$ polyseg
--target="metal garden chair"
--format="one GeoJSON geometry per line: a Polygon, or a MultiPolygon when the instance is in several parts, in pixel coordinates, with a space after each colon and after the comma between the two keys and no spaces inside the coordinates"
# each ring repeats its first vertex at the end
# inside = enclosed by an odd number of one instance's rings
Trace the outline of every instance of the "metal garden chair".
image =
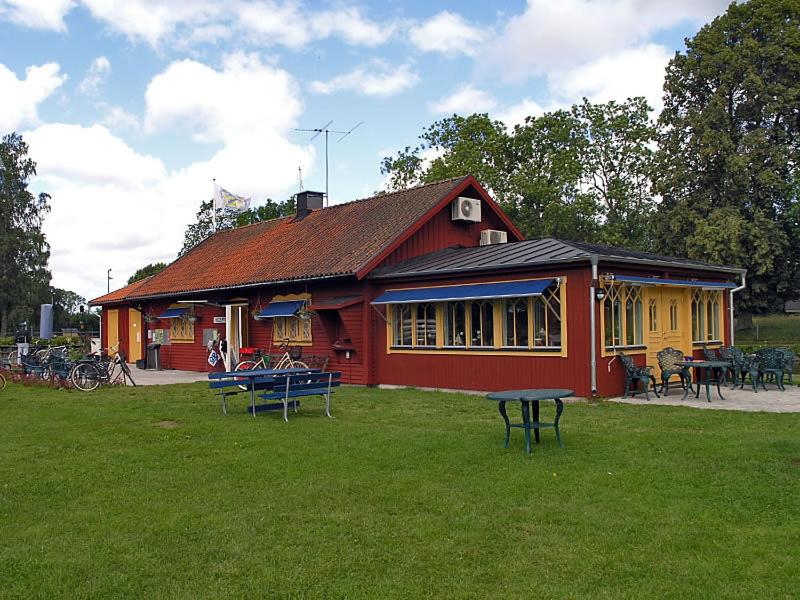
{"type": "Polygon", "coordinates": [[[648,366],[641,367],[636,365],[631,357],[621,352],[618,355],[625,371],[625,390],[624,397],[635,396],[637,392],[637,384],[641,382],[643,390],[648,401],[650,400],[648,390],[649,386],[652,382],[653,392],[660,398],[656,385],[656,380],[652,373],[652,367],[648,366]]]}
{"type": "Polygon", "coordinates": [[[692,384],[692,379],[690,369],[685,363],[683,353],[679,350],[669,347],[657,353],[657,358],[661,372],[661,378],[662,382],[661,389],[662,393],[667,396],[669,392],[669,381],[672,376],[678,376],[681,382],[681,386],[684,391],[692,384]]]}
{"type": "Polygon", "coordinates": [[[757,384],[761,378],[758,362],[745,356],[741,349],[734,347],[729,347],[729,352],[734,374],[733,389],[739,383],[739,389],[743,389],[746,378],[749,374],[754,393],[757,393],[757,384]]]}
{"type": "Polygon", "coordinates": [[[762,388],[766,389],[765,385],[765,381],[774,382],[781,391],[785,390],[782,381],[785,370],[784,362],[785,360],[783,352],[777,348],[764,348],[757,351],[755,359],[758,365],[759,377],[760,375],[762,388]]]}
{"type": "MultiPolygon", "coordinates": [[[[787,376],[789,385],[793,385],[793,372],[794,364],[796,361],[796,357],[794,353],[791,349],[787,348],[777,348],[783,354],[784,358],[784,375],[787,376]]],[[[780,379],[783,381],[783,378],[780,379]]]]}

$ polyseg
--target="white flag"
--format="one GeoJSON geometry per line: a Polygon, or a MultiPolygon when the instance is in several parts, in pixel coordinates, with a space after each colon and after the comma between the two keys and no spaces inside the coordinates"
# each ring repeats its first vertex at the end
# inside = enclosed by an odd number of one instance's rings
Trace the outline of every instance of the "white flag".
{"type": "Polygon", "coordinates": [[[223,188],[214,183],[213,206],[214,209],[227,209],[239,212],[249,209],[251,202],[251,197],[245,197],[234,194],[223,188]]]}

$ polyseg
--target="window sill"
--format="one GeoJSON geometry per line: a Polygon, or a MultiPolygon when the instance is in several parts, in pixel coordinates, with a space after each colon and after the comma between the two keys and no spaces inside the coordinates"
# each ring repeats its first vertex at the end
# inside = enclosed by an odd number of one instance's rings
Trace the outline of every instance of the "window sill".
{"type": "Polygon", "coordinates": [[[634,345],[628,345],[608,346],[604,347],[606,352],[612,352],[622,350],[622,351],[627,350],[646,350],[648,345],[640,344],[636,344],[634,345]]]}
{"type": "Polygon", "coordinates": [[[721,340],[710,340],[708,341],[693,341],[692,344],[694,346],[709,346],[713,345],[715,346],[723,344],[721,340]]]}

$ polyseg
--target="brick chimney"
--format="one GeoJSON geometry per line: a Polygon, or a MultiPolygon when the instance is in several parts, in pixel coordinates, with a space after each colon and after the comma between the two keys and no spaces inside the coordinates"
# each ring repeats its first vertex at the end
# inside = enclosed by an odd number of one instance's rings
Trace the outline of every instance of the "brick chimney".
{"type": "Polygon", "coordinates": [[[300,192],[296,195],[296,215],[298,219],[302,219],[310,213],[311,211],[323,208],[323,199],[324,195],[322,192],[308,191],[309,190],[300,192]]]}

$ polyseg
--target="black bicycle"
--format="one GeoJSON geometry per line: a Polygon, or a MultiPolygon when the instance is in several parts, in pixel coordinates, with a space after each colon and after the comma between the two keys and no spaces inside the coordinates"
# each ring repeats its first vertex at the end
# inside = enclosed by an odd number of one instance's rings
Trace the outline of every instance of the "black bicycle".
{"type": "Polygon", "coordinates": [[[92,391],[101,385],[127,385],[129,381],[131,385],[136,386],[122,351],[118,350],[118,345],[108,349],[108,353],[99,353],[90,355],[77,362],[70,372],[70,380],[75,388],[84,391],[92,391]]]}

